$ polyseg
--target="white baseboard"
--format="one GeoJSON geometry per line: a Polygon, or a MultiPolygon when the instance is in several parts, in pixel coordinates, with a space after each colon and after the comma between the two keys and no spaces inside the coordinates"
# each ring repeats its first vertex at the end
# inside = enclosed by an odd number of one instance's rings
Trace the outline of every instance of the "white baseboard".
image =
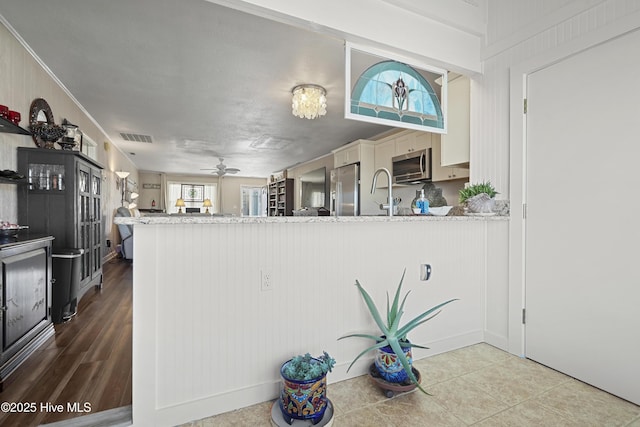
{"type": "Polygon", "coordinates": [[[508,338],[500,335],[494,334],[488,331],[484,331],[484,342],[502,350],[507,352],[509,351],[508,346],[508,338]]]}
{"type": "MultiPolygon", "coordinates": [[[[177,425],[213,416],[218,414],[269,401],[278,398],[280,387],[280,379],[272,382],[258,384],[239,390],[235,390],[222,394],[157,410],[156,415],[161,422],[157,425],[177,425]]],[[[468,333],[432,342],[426,344],[435,351],[416,349],[414,356],[414,360],[454,350],[482,342],[482,330],[468,333]],[[424,352],[430,352],[427,354],[420,354],[424,352]]],[[[351,361],[342,362],[337,364],[327,378],[328,385],[334,383],[364,375],[368,372],[368,368],[373,361],[372,357],[363,357],[346,373],[351,361]]]]}

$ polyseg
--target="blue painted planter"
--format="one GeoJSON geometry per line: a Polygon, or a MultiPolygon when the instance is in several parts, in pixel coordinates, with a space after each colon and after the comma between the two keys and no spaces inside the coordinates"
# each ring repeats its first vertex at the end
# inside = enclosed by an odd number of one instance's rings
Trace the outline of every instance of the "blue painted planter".
{"type": "Polygon", "coordinates": [[[292,424],[294,419],[305,420],[310,420],[314,425],[319,423],[323,418],[327,405],[328,400],[326,397],[326,374],[310,380],[303,381],[287,378],[284,373],[284,369],[289,360],[282,365],[280,372],[283,381],[280,396],[280,408],[284,418],[288,424],[292,424]]]}
{"type": "MultiPolygon", "coordinates": [[[[381,377],[386,381],[393,383],[402,383],[410,380],[401,363],[391,347],[387,346],[376,350],[376,353],[374,363],[381,377]]],[[[407,357],[410,367],[412,364],[412,358],[411,347],[403,348],[405,356],[407,357]]]]}

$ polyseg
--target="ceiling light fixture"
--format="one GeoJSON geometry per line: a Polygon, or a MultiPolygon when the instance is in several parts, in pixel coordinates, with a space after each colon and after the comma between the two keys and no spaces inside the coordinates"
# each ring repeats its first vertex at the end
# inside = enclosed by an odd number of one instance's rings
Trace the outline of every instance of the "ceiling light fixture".
{"type": "Polygon", "coordinates": [[[314,119],[317,117],[326,115],[326,90],[321,86],[310,84],[304,84],[294,87],[292,91],[293,95],[292,100],[292,114],[301,118],[314,119]]]}

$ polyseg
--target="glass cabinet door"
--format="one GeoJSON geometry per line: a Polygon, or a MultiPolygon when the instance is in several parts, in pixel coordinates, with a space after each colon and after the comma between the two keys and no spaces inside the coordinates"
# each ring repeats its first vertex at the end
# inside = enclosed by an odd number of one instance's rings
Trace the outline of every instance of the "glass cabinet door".
{"type": "Polygon", "coordinates": [[[31,163],[28,167],[28,182],[31,190],[60,191],[65,190],[65,166],[60,164],[43,164],[31,163]]]}
{"type": "Polygon", "coordinates": [[[98,170],[92,169],[92,194],[91,201],[92,207],[91,220],[91,228],[92,232],[91,241],[91,245],[93,265],[91,267],[92,278],[101,270],[102,262],[102,227],[101,204],[101,172],[98,170]]]}

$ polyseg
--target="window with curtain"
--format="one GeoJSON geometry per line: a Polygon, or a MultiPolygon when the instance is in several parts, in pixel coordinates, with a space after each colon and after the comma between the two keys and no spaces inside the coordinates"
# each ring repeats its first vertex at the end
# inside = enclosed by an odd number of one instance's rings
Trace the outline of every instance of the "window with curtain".
{"type": "Polygon", "coordinates": [[[217,212],[216,196],[217,184],[186,183],[184,182],[167,182],[167,202],[166,213],[178,213],[178,209],[175,205],[178,198],[183,198],[183,186],[187,186],[187,190],[193,186],[193,189],[199,191],[190,192],[188,193],[194,195],[199,200],[193,201],[189,201],[189,199],[185,199],[185,207],[181,212],[185,213],[185,208],[196,208],[200,209],[200,212],[204,212],[207,210],[203,206],[203,199],[210,199],[213,205],[209,210],[211,212],[217,212]],[[200,187],[204,187],[202,189],[202,197],[200,197],[200,187]]]}
{"type": "Polygon", "coordinates": [[[267,187],[263,187],[241,186],[242,216],[248,216],[252,217],[259,216],[267,216],[267,187]]]}

